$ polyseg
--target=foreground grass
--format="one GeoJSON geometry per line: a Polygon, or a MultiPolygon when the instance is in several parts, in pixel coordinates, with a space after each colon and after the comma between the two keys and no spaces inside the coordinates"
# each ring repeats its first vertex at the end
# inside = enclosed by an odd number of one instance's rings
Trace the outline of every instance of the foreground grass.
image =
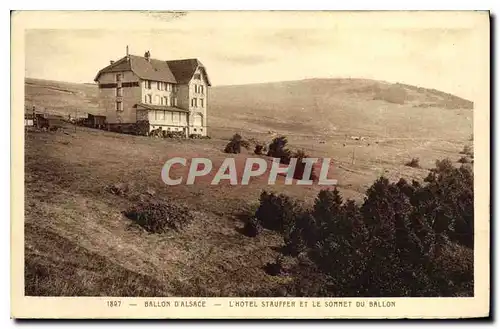
{"type": "MultiPolygon", "coordinates": [[[[257,179],[248,186],[212,185],[205,181],[192,185],[165,186],[159,177],[164,161],[174,156],[195,157],[209,157],[217,167],[227,155],[221,152],[227,141],[222,139],[178,141],[123,135],[78,127],[56,133],[27,132],[26,136],[25,159],[25,241],[26,248],[25,273],[27,295],[99,296],[263,296],[276,293],[289,278],[267,276],[263,268],[269,261],[274,261],[283,243],[283,237],[267,230],[256,238],[245,237],[241,232],[243,216],[255,211],[260,193],[264,189],[283,192],[306,201],[312,201],[321,187],[304,187],[276,185],[271,188],[261,179],[257,179]],[[196,219],[182,232],[171,232],[160,235],[147,233],[122,214],[135,203],[149,191],[153,191],[154,198],[188,205],[196,219]],[[105,187],[118,183],[130,184],[130,193],[120,196],[109,193],[105,187]]],[[[353,182],[347,189],[340,188],[344,195],[362,197],[363,184],[371,182],[372,177],[359,171],[337,170],[341,183],[353,182]]],[[[246,154],[235,155],[237,163],[245,160],[246,154]]],[[[420,175],[426,170],[409,168],[420,175]]],[[[365,162],[356,165],[368,167],[365,162]]]]}
{"type": "MultiPolygon", "coordinates": [[[[242,198],[227,186],[219,186],[212,190],[210,185],[165,187],[158,176],[162,163],[168,155],[174,152],[189,154],[195,152],[218,155],[217,142],[186,145],[176,142],[121,135],[81,128],[75,133],[26,133],[25,210],[25,275],[27,295],[96,296],[240,296],[261,295],[280,286],[287,279],[268,276],[261,268],[277,256],[277,251],[272,247],[281,245],[283,239],[270,231],[255,239],[249,238],[240,233],[243,226],[241,215],[253,210],[254,205],[246,200],[257,201],[257,197],[242,198]],[[196,219],[182,232],[171,232],[160,235],[148,233],[124,216],[123,212],[147,192],[152,190],[156,199],[188,204],[196,219]],[[118,196],[106,191],[106,186],[120,182],[130,183],[131,189],[128,195],[118,196]]],[[[256,186],[248,194],[260,194],[260,186],[256,186]]]]}

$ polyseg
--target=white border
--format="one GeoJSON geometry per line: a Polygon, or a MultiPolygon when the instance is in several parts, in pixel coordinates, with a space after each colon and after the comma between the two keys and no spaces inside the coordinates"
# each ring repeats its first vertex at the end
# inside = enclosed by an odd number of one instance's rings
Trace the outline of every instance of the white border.
{"type": "MultiPolygon", "coordinates": [[[[232,3],[221,0],[206,2],[208,1],[184,1],[180,4],[168,3],[169,10],[185,10],[194,9],[211,10],[215,9],[222,10],[267,10],[271,9],[302,10],[364,10],[368,9],[375,10],[452,10],[492,9],[495,14],[494,8],[499,6],[497,1],[464,1],[442,2],[423,0],[410,2],[405,0],[404,6],[399,2],[381,0],[374,2],[368,0],[364,1],[352,1],[341,3],[322,3],[323,1],[310,0],[306,1],[290,1],[280,4],[273,4],[268,1],[257,0],[246,3],[232,3]]],[[[29,1],[15,1],[16,9],[28,10],[41,9],[99,10],[120,9],[144,9],[144,4],[136,1],[121,1],[117,3],[88,0],[84,2],[70,2],[44,1],[42,6],[41,2],[29,1]]],[[[10,204],[8,196],[10,192],[10,120],[3,120],[4,125],[0,131],[1,136],[0,141],[2,150],[9,150],[9,155],[1,157],[2,170],[0,176],[0,184],[2,188],[1,209],[4,209],[4,218],[10,218],[10,204]]],[[[2,291],[4,315],[1,319],[7,319],[10,312],[10,271],[3,271],[2,284],[5,289],[2,291]]],[[[10,258],[10,231],[8,221],[4,220],[3,238],[2,259],[5,264],[10,258]]],[[[7,73],[4,77],[7,81],[1,93],[5,104],[10,104],[10,80],[7,73]]],[[[150,0],[147,5],[149,10],[158,10],[165,9],[166,5],[164,1],[150,0]]],[[[2,62],[5,68],[2,72],[10,72],[10,53],[9,48],[5,47],[2,62]]],[[[10,39],[10,20],[4,19],[2,26],[2,40],[10,39]]],[[[5,8],[3,17],[7,18],[7,8],[5,8]]],[[[499,91],[498,87],[491,93],[495,94],[499,91]]],[[[8,326],[13,326],[13,322],[9,320],[8,326]]],[[[65,328],[71,324],[61,324],[65,328]]],[[[104,326],[104,324],[97,324],[97,327],[104,326]]],[[[422,323],[421,326],[427,326],[427,323],[422,323]]],[[[493,133],[496,138],[496,128],[493,133]]],[[[495,233],[499,230],[497,224],[495,233]]],[[[186,323],[178,323],[182,325],[189,325],[186,323]]],[[[302,321],[299,325],[306,325],[302,321]]],[[[173,322],[167,325],[175,325],[173,322]]],[[[265,325],[262,322],[259,326],[265,325]]],[[[498,41],[497,36],[494,41],[498,41]]]]}

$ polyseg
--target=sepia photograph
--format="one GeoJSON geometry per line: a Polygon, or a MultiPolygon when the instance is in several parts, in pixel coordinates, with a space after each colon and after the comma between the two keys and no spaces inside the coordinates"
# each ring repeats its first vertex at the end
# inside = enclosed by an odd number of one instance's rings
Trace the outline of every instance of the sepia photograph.
{"type": "MultiPolygon", "coordinates": [[[[426,314],[485,315],[489,314],[489,111],[489,12],[313,12],[122,11],[18,12],[11,15],[14,39],[12,125],[18,147],[12,147],[19,161],[12,164],[16,211],[12,214],[13,264],[13,293],[19,301],[18,315],[41,317],[41,310],[21,308],[23,298],[43,308],[44,303],[69,303],[77,297],[97,297],[96,317],[147,312],[173,317],[215,308],[220,316],[244,314],[286,316],[348,317],[405,316],[408,307],[429,302],[426,314]],[[465,312],[448,305],[455,303],[476,303],[465,312]]],[[[64,316],[86,313],[75,307],[64,316]]]]}

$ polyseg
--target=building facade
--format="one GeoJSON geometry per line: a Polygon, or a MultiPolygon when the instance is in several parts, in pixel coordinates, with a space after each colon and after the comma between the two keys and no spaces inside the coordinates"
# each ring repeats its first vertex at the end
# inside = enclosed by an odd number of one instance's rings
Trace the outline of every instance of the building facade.
{"type": "Polygon", "coordinates": [[[147,123],[149,131],[160,129],[167,132],[181,132],[187,136],[193,134],[207,136],[207,122],[208,92],[211,85],[206,69],[198,59],[189,59],[165,61],[151,58],[149,51],[143,56],[127,55],[117,61],[111,61],[109,65],[98,72],[95,79],[99,87],[99,97],[100,107],[105,110],[106,121],[109,126],[120,126],[125,124],[147,123]]]}

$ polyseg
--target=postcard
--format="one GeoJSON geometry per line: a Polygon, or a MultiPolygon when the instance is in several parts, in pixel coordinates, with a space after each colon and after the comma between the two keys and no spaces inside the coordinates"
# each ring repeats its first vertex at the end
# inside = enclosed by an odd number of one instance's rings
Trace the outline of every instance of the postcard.
{"type": "Polygon", "coordinates": [[[11,232],[11,318],[242,319],[476,318],[490,315],[490,14],[483,11],[362,11],[14,11],[11,16],[12,29],[11,56],[12,193],[11,232]]]}

